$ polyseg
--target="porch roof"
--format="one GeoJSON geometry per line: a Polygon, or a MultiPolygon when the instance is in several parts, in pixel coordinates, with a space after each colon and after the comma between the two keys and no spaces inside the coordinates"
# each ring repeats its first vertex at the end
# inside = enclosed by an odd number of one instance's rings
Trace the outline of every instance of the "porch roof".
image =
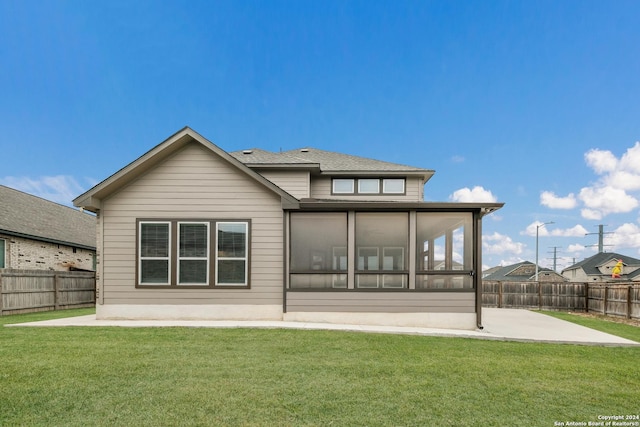
{"type": "Polygon", "coordinates": [[[449,212],[478,211],[482,217],[503,207],[505,203],[464,203],[442,202],[427,202],[421,201],[417,202],[405,201],[365,201],[343,200],[313,199],[301,199],[299,205],[299,210],[329,211],[338,210],[349,210],[353,209],[357,210],[376,211],[411,210],[437,212],[449,212]]]}

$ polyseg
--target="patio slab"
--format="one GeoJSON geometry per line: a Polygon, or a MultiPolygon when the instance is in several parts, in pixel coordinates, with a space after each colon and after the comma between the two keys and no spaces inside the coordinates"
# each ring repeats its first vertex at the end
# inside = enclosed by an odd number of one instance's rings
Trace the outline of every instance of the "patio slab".
{"type": "Polygon", "coordinates": [[[484,329],[480,330],[466,330],[364,325],[292,322],[276,321],[213,321],[189,320],[98,320],[95,315],[80,316],[19,324],[5,325],[9,327],[54,327],[77,326],[96,327],[100,326],[135,327],[200,327],[223,328],[282,328],[350,331],[378,333],[406,334],[430,336],[458,337],[510,341],[556,343],[605,346],[640,346],[639,343],[539,313],[526,310],[510,309],[484,308],[482,313],[484,329]]]}

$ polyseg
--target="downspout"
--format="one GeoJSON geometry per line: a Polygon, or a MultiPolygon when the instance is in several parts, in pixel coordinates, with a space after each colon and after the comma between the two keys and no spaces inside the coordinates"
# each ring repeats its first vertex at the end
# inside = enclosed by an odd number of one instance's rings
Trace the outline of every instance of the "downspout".
{"type": "Polygon", "coordinates": [[[474,263],[472,272],[474,285],[476,290],[476,304],[477,326],[478,330],[483,330],[482,319],[482,273],[481,275],[482,267],[482,244],[481,240],[482,234],[482,218],[479,212],[474,212],[474,221],[475,225],[474,229],[474,245],[475,249],[474,254],[474,263]]]}
{"type": "Polygon", "coordinates": [[[283,314],[287,313],[287,291],[289,284],[289,276],[288,272],[289,268],[289,243],[288,245],[289,237],[289,211],[283,209],[283,314]]]}

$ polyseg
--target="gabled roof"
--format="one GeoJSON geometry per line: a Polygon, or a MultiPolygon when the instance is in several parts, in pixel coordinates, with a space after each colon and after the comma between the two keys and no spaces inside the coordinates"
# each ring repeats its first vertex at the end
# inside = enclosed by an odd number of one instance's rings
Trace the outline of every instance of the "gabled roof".
{"type": "Polygon", "coordinates": [[[101,208],[101,200],[108,196],[151,169],[162,161],[188,144],[195,142],[208,149],[248,176],[255,180],[269,190],[281,196],[283,206],[297,206],[298,200],[294,197],[259,174],[249,168],[232,156],[190,128],[185,127],[117,172],[78,197],[73,201],[74,205],[95,212],[101,208]]]}
{"type": "Polygon", "coordinates": [[[96,220],[94,216],[11,188],[0,185],[0,233],[35,240],[94,250],[96,246],[96,220]]]}
{"type": "Polygon", "coordinates": [[[597,268],[611,260],[616,260],[621,259],[625,265],[640,265],[640,260],[638,259],[612,252],[600,252],[573,265],[564,269],[562,273],[566,271],[577,269],[581,269],[588,275],[595,275],[602,276],[602,272],[597,268]]]}
{"type": "MultiPolygon", "coordinates": [[[[502,267],[497,267],[491,268],[492,272],[483,278],[483,280],[498,281],[525,281],[534,280],[535,272],[524,274],[517,274],[518,270],[524,267],[531,267],[533,272],[535,269],[535,264],[528,261],[524,261],[522,262],[502,267]]],[[[557,274],[556,272],[550,269],[538,266],[538,274],[543,273],[553,273],[557,274]]]]}
{"type": "Polygon", "coordinates": [[[301,148],[278,153],[274,153],[258,149],[243,150],[230,153],[234,157],[251,167],[288,166],[298,165],[317,166],[320,172],[335,175],[358,174],[394,174],[417,175],[422,176],[425,182],[434,174],[433,170],[393,163],[367,158],[334,152],[311,148],[301,148]]]}

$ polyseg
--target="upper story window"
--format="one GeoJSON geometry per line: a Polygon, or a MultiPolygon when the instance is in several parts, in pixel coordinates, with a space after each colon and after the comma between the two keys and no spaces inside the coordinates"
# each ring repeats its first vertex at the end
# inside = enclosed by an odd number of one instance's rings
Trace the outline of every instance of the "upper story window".
{"type": "Polygon", "coordinates": [[[355,190],[354,181],[356,180],[352,179],[333,179],[333,183],[332,192],[336,194],[353,194],[355,190]]]}
{"type": "Polygon", "coordinates": [[[334,178],[332,181],[332,194],[372,195],[382,195],[391,194],[400,195],[405,194],[405,178],[334,178]]]}

